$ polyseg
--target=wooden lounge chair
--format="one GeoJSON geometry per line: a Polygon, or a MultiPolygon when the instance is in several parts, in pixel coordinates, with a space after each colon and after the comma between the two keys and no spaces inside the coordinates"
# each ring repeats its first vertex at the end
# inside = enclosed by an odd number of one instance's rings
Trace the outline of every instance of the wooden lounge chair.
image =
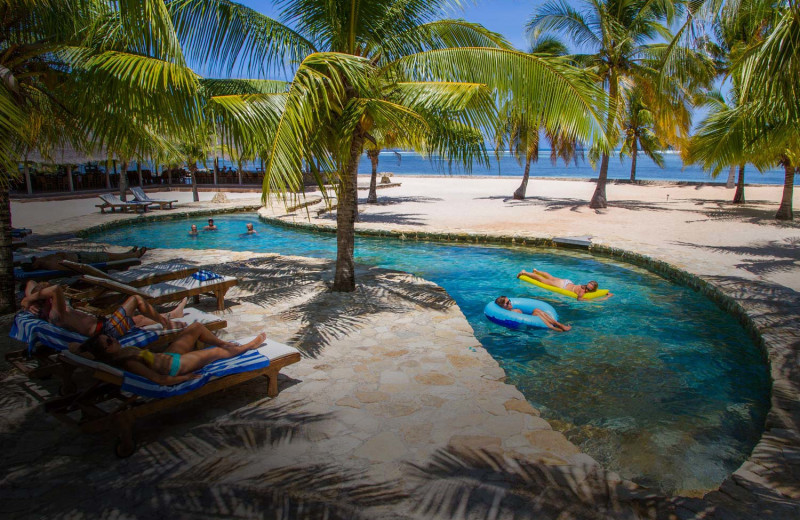
{"type": "Polygon", "coordinates": [[[177,262],[169,262],[148,264],[138,268],[112,274],[106,273],[90,264],[86,264],[62,259],[60,263],[79,274],[88,275],[115,281],[135,287],[140,287],[160,282],[187,277],[198,271],[198,267],[177,262]]]}
{"type": "Polygon", "coordinates": [[[112,213],[116,212],[116,208],[123,212],[133,211],[140,212],[146,212],[149,204],[135,201],[126,202],[121,200],[114,194],[103,194],[97,196],[105,203],[95,206],[101,209],[101,213],[105,213],[106,209],[110,209],[112,213]]]}
{"type": "MultiPolygon", "coordinates": [[[[67,349],[70,343],[80,343],[86,340],[86,336],[59,327],[26,311],[16,314],[9,336],[27,344],[26,348],[6,353],[6,360],[31,378],[38,378],[58,373],[62,375],[66,387],[70,379],[54,358],[54,355],[67,349]]],[[[125,346],[147,346],[153,350],[172,342],[182,329],[165,330],[159,324],[147,327],[135,329],[121,338],[121,343],[125,346]]],[[[186,323],[201,322],[210,330],[218,330],[227,327],[227,321],[212,314],[206,313],[193,308],[184,308],[184,317],[175,320],[186,323]]]]}
{"type": "Polygon", "coordinates": [[[268,339],[260,348],[246,352],[233,358],[217,360],[197,372],[201,377],[171,386],[162,386],[142,377],[96,361],[90,360],[67,351],[59,355],[63,361],[91,371],[95,384],[80,393],[53,399],[45,403],[45,408],[58,418],[80,427],[83,432],[92,433],[111,429],[117,436],[115,451],[119,457],[128,457],[136,450],[133,429],[136,419],[150,415],[202,397],[263,375],[268,379],[267,395],[274,398],[278,393],[278,375],[281,369],[300,360],[300,353],[294,348],[268,339]]]}
{"type": "MultiPolygon", "coordinates": [[[[202,281],[191,276],[180,279],[161,282],[137,288],[105,278],[88,275],[83,275],[81,279],[89,283],[126,296],[140,295],[153,305],[181,300],[185,297],[194,297],[195,303],[199,302],[199,295],[208,293],[217,299],[217,310],[224,310],[224,297],[226,292],[239,282],[235,277],[223,276],[215,279],[202,281]]],[[[111,311],[119,302],[111,302],[100,307],[96,306],[100,301],[90,301],[86,302],[73,302],[73,306],[82,306],[99,314],[104,314],[111,311]]],[[[92,300],[97,300],[97,296],[92,296],[92,300]]]]}
{"type": "MultiPolygon", "coordinates": [[[[75,276],[70,270],[39,270],[27,271],[20,267],[14,267],[14,278],[21,281],[30,280],[45,280],[75,276]]],[[[100,262],[89,264],[81,264],[91,268],[94,272],[98,272],[105,276],[110,276],[103,272],[105,270],[125,270],[132,266],[141,265],[141,260],[134,258],[126,258],[128,259],[115,260],[104,262],[100,262]]]]}
{"type": "Polygon", "coordinates": [[[178,202],[178,199],[172,200],[151,199],[141,187],[133,187],[129,189],[133,195],[135,200],[141,202],[146,203],[153,207],[158,206],[159,209],[173,209],[172,204],[178,202]]]}

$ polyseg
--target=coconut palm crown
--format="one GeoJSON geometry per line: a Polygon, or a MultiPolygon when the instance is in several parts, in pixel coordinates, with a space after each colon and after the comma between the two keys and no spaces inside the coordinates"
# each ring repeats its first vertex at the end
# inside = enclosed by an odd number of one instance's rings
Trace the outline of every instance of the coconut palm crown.
{"type": "Polygon", "coordinates": [[[603,95],[589,76],[558,62],[516,51],[500,36],[472,22],[439,18],[446,9],[459,8],[460,1],[386,0],[285,0],[278,3],[281,10],[280,22],[227,0],[184,0],[171,3],[176,29],[188,55],[200,60],[213,56],[222,71],[233,71],[237,65],[278,74],[284,64],[294,74],[285,91],[262,101],[276,114],[263,125],[265,171],[264,200],[272,193],[284,194],[299,189],[304,162],[336,181],[337,209],[337,262],[333,290],[354,291],[354,225],[357,209],[356,178],[359,160],[366,143],[377,143],[376,135],[393,130],[402,134],[407,147],[440,160],[459,163],[469,170],[472,163],[488,161],[482,131],[492,131],[496,118],[495,97],[517,96],[519,109],[536,119],[563,127],[570,134],[590,142],[602,135],[602,116],[598,111],[603,95]]]}

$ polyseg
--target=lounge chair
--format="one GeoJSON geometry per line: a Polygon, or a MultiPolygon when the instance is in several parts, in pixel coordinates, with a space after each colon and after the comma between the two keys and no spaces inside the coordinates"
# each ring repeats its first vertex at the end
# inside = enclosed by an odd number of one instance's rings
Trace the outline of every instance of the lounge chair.
{"type": "MultiPolygon", "coordinates": [[[[89,369],[97,383],[78,394],[53,399],[45,403],[45,408],[57,417],[80,427],[83,432],[92,433],[110,429],[117,435],[116,454],[121,457],[130,456],[135,450],[133,427],[136,419],[153,414],[263,375],[268,378],[267,395],[274,398],[278,393],[278,375],[281,369],[301,359],[300,353],[295,348],[268,339],[260,348],[248,351],[233,358],[217,360],[197,372],[201,377],[171,386],[159,385],[141,376],[65,351],[59,356],[63,361],[76,367],[89,369]],[[80,415],[76,420],[76,411],[80,415]]],[[[247,342],[249,338],[239,341],[247,342]]]]}
{"type": "MultiPolygon", "coordinates": [[[[25,349],[10,352],[5,355],[6,360],[31,378],[42,377],[58,371],[59,367],[53,358],[53,354],[66,350],[71,342],[82,343],[87,337],[57,326],[26,311],[21,311],[15,317],[9,336],[28,344],[25,349]]],[[[143,328],[135,328],[121,338],[120,343],[124,346],[147,346],[153,348],[170,343],[179,333],[181,329],[164,329],[159,324],[143,328]]],[[[196,321],[204,324],[210,330],[218,330],[227,326],[226,320],[193,308],[184,308],[184,317],[175,320],[189,324],[196,321]]],[[[65,382],[69,381],[67,376],[65,382]]]]}
{"type": "Polygon", "coordinates": [[[136,201],[130,201],[128,202],[120,200],[115,194],[103,194],[97,196],[105,203],[95,206],[101,209],[101,213],[105,213],[105,209],[110,209],[113,214],[118,209],[123,212],[133,211],[140,212],[146,212],[149,204],[136,201]]]}
{"type": "Polygon", "coordinates": [[[80,274],[104,278],[115,281],[135,287],[140,287],[160,282],[187,277],[198,271],[198,267],[177,262],[169,262],[148,264],[138,268],[112,274],[106,273],[90,264],[86,264],[62,259],[61,264],[80,274]]]}
{"type": "MultiPolygon", "coordinates": [[[[182,279],[166,281],[136,288],[116,281],[89,275],[85,275],[80,278],[89,283],[126,296],[139,295],[143,297],[153,305],[181,300],[182,298],[192,296],[197,304],[200,294],[209,294],[217,298],[217,310],[224,310],[224,297],[227,291],[239,282],[235,277],[223,276],[209,280],[199,280],[191,276],[182,279]]],[[[119,303],[114,301],[106,306],[97,307],[97,303],[102,304],[96,296],[92,296],[92,301],[77,303],[73,301],[73,305],[81,306],[82,305],[98,314],[105,314],[119,303]]]]}
{"type": "MultiPolygon", "coordinates": [[[[68,270],[39,270],[27,271],[20,267],[14,267],[14,278],[21,281],[30,280],[45,280],[73,276],[72,272],[68,270]]],[[[141,260],[134,258],[127,258],[129,259],[114,260],[106,262],[100,262],[89,264],[82,264],[91,268],[96,272],[100,272],[105,276],[109,276],[103,270],[124,270],[132,266],[141,265],[141,260]]]]}
{"type": "Polygon", "coordinates": [[[12,233],[11,231],[12,238],[23,238],[31,234],[32,234],[32,230],[28,228],[13,228],[12,226],[12,233]]]}
{"type": "Polygon", "coordinates": [[[172,200],[151,199],[144,190],[140,187],[133,187],[129,189],[133,195],[135,200],[141,202],[149,204],[151,206],[157,206],[161,209],[173,209],[172,204],[178,202],[178,199],[172,200]]]}

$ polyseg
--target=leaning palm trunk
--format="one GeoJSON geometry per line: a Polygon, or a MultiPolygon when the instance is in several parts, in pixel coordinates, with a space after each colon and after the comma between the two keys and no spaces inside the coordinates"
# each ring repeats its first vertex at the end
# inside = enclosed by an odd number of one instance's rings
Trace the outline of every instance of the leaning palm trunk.
{"type": "Polygon", "coordinates": [[[350,149],[349,160],[344,169],[339,188],[337,207],[337,257],[335,277],[332,289],[338,292],[350,292],[355,290],[354,257],[355,224],[357,209],[357,175],[359,159],[362,150],[364,137],[357,130],[353,136],[350,149]]]}
{"type": "Polygon", "coordinates": [[[26,184],[26,188],[28,195],[32,194],[32,186],[30,174],[29,164],[27,158],[27,153],[24,158],[23,167],[24,175],[26,184]]]}
{"type": "Polygon", "coordinates": [[[793,210],[792,206],[793,188],[795,169],[791,162],[787,157],[783,157],[781,162],[784,167],[785,173],[785,178],[782,198],[780,206],[776,214],[775,218],[779,220],[793,220],[793,210]]]}
{"type": "Polygon", "coordinates": [[[519,200],[524,200],[526,196],[526,191],[529,178],[530,169],[533,155],[531,151],[526,154],[526,160],[524,172],[523,177],[521,184],[513,194],[513,198],[519,200]]]}
{"type": "Polygon", "coordinates": [[[126,201],[126,192],[128,188],[128,184],[127,169],[128,164],[126,160],[121,162],[121,167],[119,183],[120,200],[126,201]]]}
{"type": "Polygon", "coordinates": [[[142,171],[141,164],[139,160],[137,160],[137,173],[139,185],[139,187],[143,187],[143,176],[142,171]]]}
{"type": "Polygon", "coordinates": [[[0,314],[7,314],[16,311],[16,305],[14,287],[15,282],[13,272],[12,238],[11,233],[12,229],[10,203],[8,186],[2,186],[0,189],[0,314]]]}
{"type": "Polygon", "coordinates": [[[217,157],[214,157],[213,166],[213,172],[214,170],[213,178],[213,184],[216,186],[218,183],[219,166],[219,162],[217,157]]]}
{"type": "Polygon", "coordinates": [[[634,139],[632,146],[631,154],[632,160],[630,175],[630,181],[635,183],[636,177],[636,170],[638,154],[638,149],[636,140],[634,139]]]}
{"type": "MultiPolygon", "coordinates": [[[[595,191],[590,202],[589,207],[593,209],[607,208],[606,187],[609,162],[609,152],[604,152],[602,156],[600,171],[595,191]]],[[[609,109],[606,134],[610,138],[614,133],[618,88],[616,80],[613,76],[609,81],[609,109]]]]}
{"type": "Polygon", "coordinates": [[[745,174],[745,164],[740,164],[738,170],[738,182],[736,187],[736,191],[733,200],[733,204],[741,204],[745,203],[745,186],[744,182],[745,174]]]}
{"type": "Polygon", "coordinates": [[[371,162],[372,168],[369,192],[366,202],[372,204],[377,203],[377,171],[379,160],[379,156],[380,150],[368,150],[367,154],[371,162]]]}
{"type": "Polygon", "coordinates": [[[730,189],[734,188],[735,184],[736,167],[735,165],[731,165],[729,170],[729,174],[726,183],[726,189],[730,189]]]}
{"type": "Polygon", "coordinates": [[[237,163],[238,183],[240,185],[244,184],[243,183],[242,164],[241,160],[238,160],[237,163]]]}

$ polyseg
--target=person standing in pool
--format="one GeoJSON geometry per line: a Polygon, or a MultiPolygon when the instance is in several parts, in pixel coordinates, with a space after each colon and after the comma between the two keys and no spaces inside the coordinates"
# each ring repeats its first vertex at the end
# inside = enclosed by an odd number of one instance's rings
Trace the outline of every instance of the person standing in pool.
{"type": "MultiPolygon", "coordinates": [[[[540,309],[534,309],[531,314],[541,319],[546,326],[558,332],[565,332],[571,330],[571,326],[559,323],[548,314],[540,309]]],[[[509,311],[523,314],[522,310],[514,308],[509,298],[505,296],[500,296],[495,301],[496,304],[502,308],[509,311]]]]}
{"type": "Polygon", "coordinates": [[[190,229],[189,236],[192,237],[197,237],[199,234],[197,227],[195,224],[192,224],[190,229]]]}
{"type": "Polygon", "coordinates": [[[258,233],[254,228],[254,227],[252,223],[247,223],[246,226],[246,232],[242,234],[242,236],[255,235],[259,234],[258,233]]]}
{"type": "MultiPolygon", "coordinates": [[[[544,284],[570,291],[576,294],[578,300],[583,300],[584,295],[597,291],[599,287],[599,283],[593,280],[585,284],[581,285],[575,284],[572,280],[555,277],[548,273],[534,268],[532,272],[522,271],[518,273],[517,277],[526,276],[544,284]]],[[[611,292],[607,296],[611,296],[611,292]]]]}
{"type": "Polygon", "coordinates": [[[218,230],[217,226],[214,223],[214,222],[213,218],[209,218],[208,221],[208,225],[204,227],[205,232],[206,231],[214,231],[218,230]]]}

